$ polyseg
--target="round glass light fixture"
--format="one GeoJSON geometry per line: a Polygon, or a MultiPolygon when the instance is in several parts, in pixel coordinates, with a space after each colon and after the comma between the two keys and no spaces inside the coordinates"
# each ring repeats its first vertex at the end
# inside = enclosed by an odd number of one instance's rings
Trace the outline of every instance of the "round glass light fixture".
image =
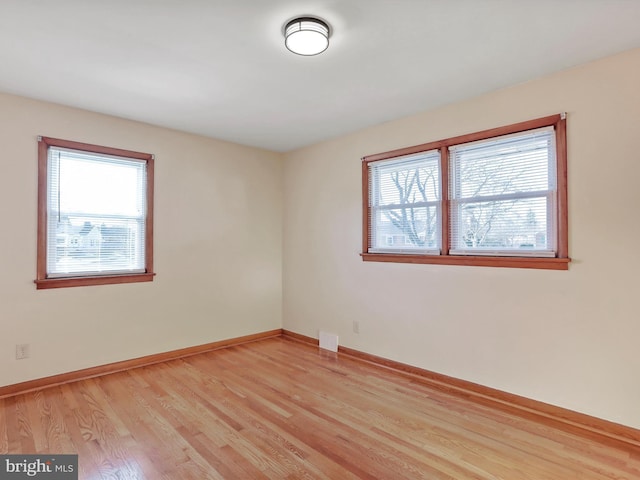
{"type": "Polygon", "coordinates": [[[296,54],[306,56],[311,56],[319,54],[326,50],[329,44],[329,36],[330,32],[328,24],[320,19],[309,17],[299,17],[287,23],[284,30],[286,48],[296,54]]]}

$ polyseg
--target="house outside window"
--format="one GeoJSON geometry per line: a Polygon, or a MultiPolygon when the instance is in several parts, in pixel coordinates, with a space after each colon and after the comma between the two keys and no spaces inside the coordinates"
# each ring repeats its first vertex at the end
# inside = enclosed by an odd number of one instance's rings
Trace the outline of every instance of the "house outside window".
{"type": "Polygon", "coordinates": [[[363,226],[363,260],[376,261],[560,269],[568,269],[566,158],[566,118],[562,114],[370,156],[363,158],[363,226]],[[404,242],[389,242],[388,237],[402,235],[404,242]]]}
{"type": "Polygon", "coordinates": [[[74,286],[152,281],[153,277],[153,156],[149,154],[43,137],[39,141],[39,185],[37,289],[74,286]]]}

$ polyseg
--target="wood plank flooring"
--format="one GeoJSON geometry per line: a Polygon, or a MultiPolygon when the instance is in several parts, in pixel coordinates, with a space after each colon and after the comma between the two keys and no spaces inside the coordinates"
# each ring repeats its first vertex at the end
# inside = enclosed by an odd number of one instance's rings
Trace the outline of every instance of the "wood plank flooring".
{"type": "Polygon", "coordinates": [[[0,453],[79,453],[79,479],[159,480],[254,479],[384,479],[569,480],[640,479],[640,449],[623,449],[601,444],[432,389],[412,379],[346,356],[323,352],[314,347],[282,338],[273,338],[12,397],[0,399],[0,453]]]}

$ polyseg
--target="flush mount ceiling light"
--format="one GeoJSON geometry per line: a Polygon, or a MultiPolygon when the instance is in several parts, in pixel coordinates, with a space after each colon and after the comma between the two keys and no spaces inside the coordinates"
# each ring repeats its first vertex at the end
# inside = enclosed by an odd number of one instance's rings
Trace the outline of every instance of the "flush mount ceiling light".
{"type": "Polygon", "coordinates": [[[306,56],[311,56],[319,54],[326,50],[329,44],[329,36],[330,32],[328,24],[320,19],[309,17],[299,17],[287,23],[284,30],[286,48],[296,54],[306,56]]]}

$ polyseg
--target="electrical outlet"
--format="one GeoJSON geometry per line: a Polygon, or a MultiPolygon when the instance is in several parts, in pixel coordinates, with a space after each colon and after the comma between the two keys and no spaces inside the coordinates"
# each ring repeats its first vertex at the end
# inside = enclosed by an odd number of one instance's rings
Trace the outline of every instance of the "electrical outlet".
{"type": "Polygon", "coordinates": [[[16,360],[24,359],[29,358],[30,354],[30,345],[28,344],[17,344],[16,347],[16,360]]]}
{"type": "Polygon", "coordinates": [[[359,322],[354,320],[353,323],[353,332],[357,334],[359,334],[359,322]]]}

